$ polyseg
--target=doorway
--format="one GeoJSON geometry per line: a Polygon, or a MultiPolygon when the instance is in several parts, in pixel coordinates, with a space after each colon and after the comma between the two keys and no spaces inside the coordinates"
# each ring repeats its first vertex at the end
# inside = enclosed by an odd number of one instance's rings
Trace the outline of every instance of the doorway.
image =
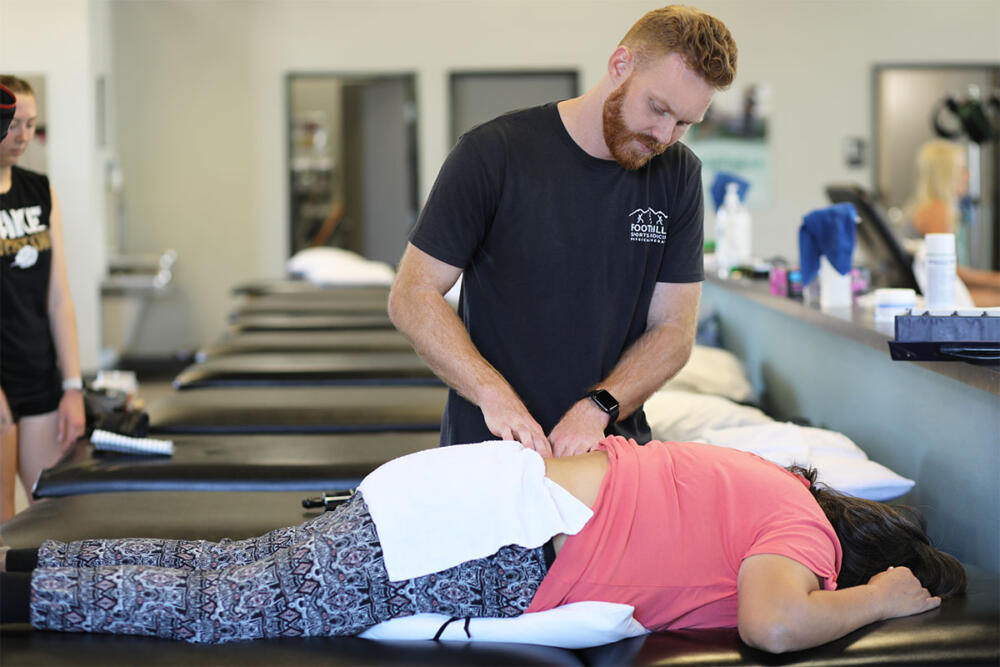
{"type": "Polygon", "coordinates": [[[309,73],[288,75],[286,85],[289,125],[288,136],[290,212],[289,245],[290,255],[312,246],[337,246],[394,266],[402,254],[410,228],[416,219],[418,200],[417,161],[417,120],[414,74],[363,74],[309,73]]]}

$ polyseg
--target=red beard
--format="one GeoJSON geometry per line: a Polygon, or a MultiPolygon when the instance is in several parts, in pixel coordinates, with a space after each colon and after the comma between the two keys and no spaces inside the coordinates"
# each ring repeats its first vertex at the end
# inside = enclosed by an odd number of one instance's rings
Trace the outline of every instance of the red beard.
{"type": "Polygon", "coordinates": [[[619,165],[628,170],[637,170],[646,164],[651,158],[664,152],[669,145],[658,142],[653,136],[632,132],[625,123],[622,109],[624,100],[630,84],[629,78],[606,98],[603,108],[603,133],[606,144],[612,156],[619,165]],[[651,152],[646,153],[630,146],[632,141],[638,141],[651,152]]]}

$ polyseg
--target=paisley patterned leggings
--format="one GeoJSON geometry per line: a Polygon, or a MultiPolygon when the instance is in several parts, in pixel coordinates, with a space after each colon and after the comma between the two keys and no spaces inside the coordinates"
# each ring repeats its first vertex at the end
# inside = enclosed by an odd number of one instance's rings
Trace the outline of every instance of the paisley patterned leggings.
{"type": "Polygon", "coordinates": [[[439,573],[401,581],[389,581],[375,527],[360,493],[346,504],[297,526],[276,530],[255,539],[217,542],[146,539],[90,540],[67,543],[50,541],[43,543],[31,581],[31,624],[40,629],[146,635],[206,644],[270,637],[354,635],[384,620],[430,611],[456,617],[512,617],[524,613],[547,570],[542,548],[503,547],[491,557],[469,561],[439,573]]]}

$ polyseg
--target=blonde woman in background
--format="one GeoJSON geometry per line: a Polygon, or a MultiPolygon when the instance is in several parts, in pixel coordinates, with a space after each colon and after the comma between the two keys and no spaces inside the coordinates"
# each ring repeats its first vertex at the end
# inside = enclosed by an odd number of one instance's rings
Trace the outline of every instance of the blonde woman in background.
{"type": "Polygon", "coordinates": [[[0,520],[5,520],[14,513],[15,464],[28,496],[41,470],[54,464],[71,443],[84,433],[85,418],[78,352],[75,314],[66,273],[60,208],[46,176],[15,166],[35,134],[38,107],[30,84],[14,76],[0,75],[0,83],[16,95],[16,110],[7,135],[0,144],[0,329],[0,430],[3,445],[0,520]]]}
{"type": "MultiPolygon", "coordinates": [[[[925,142],[917,155],[917,179],[912,200],[908,207],[909,217],[917,234],[921,236],[932,233],[952,233],[959,239],[962,235],[959,216],[961,197],[967,193],[969,178],[965,152],[960,144],[939,139],[925,142]]],[[[959,277],[965,284],[976,306],[1000,306],[1000,272],[974,269],[963,265],[968,259],[959,254],[957,272],[959,277]]]]}

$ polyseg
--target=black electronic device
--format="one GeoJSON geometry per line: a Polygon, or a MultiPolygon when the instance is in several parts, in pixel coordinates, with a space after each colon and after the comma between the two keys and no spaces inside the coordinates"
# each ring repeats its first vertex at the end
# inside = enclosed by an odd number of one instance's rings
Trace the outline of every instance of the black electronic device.
{"type": "Polygon", "coordinates": [[[872,287],[910,288],[921,293],[912,268],[913,258],[905,251],[891,226],[885,213],[869,192],[860,186],[853,184],[830,184],[825,189],[828,197],[832,203],[848,202],[853,204],[860,218],[860,222],[857,228],[857,238],[866,261],[862,262],[870,269],[872,287]]]}
{"type": "Polygon", "coordinates": [[[957,313],[932,315],[928,312],[917,314],[909,313],[895,317],[895,340],[889,342],[890,351],[893,361],[963,361],[978,365],[1000,367],[1000,317],[987,315],[985,310],[979,315],[961,315],[957,313]]]}
{"type": "Polygon", "coordinates": [[[613,397],[611,393],[604,389],[597,389],[590,392],[588,395],[601,410],[608,414],[610,418],[609,425],[613,424],[617,421],[619,414],[619,402],[613,397]]]}
{"type": "Polygon", "coordinates": [[[331,511],[352,498],[356,494],[354,489],[343,490],[330,492],[325,492],[319,497],[302,499],[302,506],[308,509],[322,507],[326,511],[331,511]]]}

